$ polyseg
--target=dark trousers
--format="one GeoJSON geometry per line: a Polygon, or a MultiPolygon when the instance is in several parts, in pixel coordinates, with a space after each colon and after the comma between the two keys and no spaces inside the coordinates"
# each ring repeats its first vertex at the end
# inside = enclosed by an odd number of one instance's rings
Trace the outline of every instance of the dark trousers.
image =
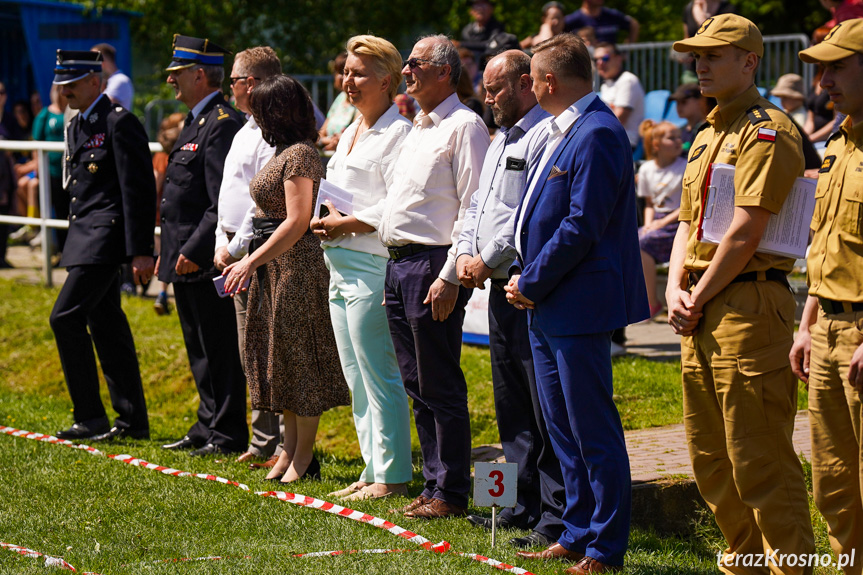
{"type": "MultiPolygon", "coordinates": [[[[62,176],[55,177],[51,176],[50,181],[51,202],[54,212],[53,216],[57,219],[64,220],[68,219],[69,213],[70,195],[63,189],[62,182],[62,176]]],[[[64,229],[55,229],[56,239],[56,244],[55,248],[57,252],[62,252],[65,245],[66,238],[68,234],[68,230],[64,229]]]]}
{"type": "Polygon", "coordinates": [[[197,413],[198,420],[186,434],[198,445],[212,443],[233,451],[240,451],[246,448],[249,435],[246,419],[246,385],[238,350],[234,304],[230,298],[219,298],[212,281],[206,279],[195,282],[177,282],[173,284],[177,310],[182,329],[189,362],[199,395],[200,401],[197,413]]]}
{"type": "Polygon", "coordinates": [[[416,426],[424,462],[423,473],[426,481],[423,495],[463,507],[467,506],[470,487],[470,426],[465,378],[460,366],[464,310],[470,291],[460,286],[456,307],[444,322],[432,320],[431,305],[422,303],[446,260],[447,247],[440,247],[387,263],[385,290],[386,311],[400,371],[407,394],[412,398],[416,426]]]}
{"type": "Polygon", "coordinates": [[[133,337],[126,317],[121,307],[119,281],[119,264],[73,266],[68,268],[68,275],[54,306],[50,319],[67,385],[74,406],[74,418],[76,422],[108,421],[99,393],[99,384],[94,348],[94,344],[109,391],[113,408],[119,414],[114,425],[144,432],[149,429],[147,411],[133,337]]]}
{"type": "Polygon", "coordinates": [[[564,529],[562,521],[566,500],[560,464],[550,442],[537,391],[527,323],[527,312],[517,309],[506,301],[502,283],[493,283],[488,302],[489,339],[495,408],[500,436],[506,461],[518,465],[516,508],[505,508],[500,514],[501,518],[524,529],[532,529],[556,541],[564,529]]]}
{"type": "Polygon", "coordinates": [[[611,333],[559,336],[546,335],[533,323],[530,330],[539,395],[552,444],[561,464],[566,492],[566,509],[563,516],[565,529],[558,542],[568,550],[580,552],[609,565],[622,565],[628,542],[631,508],[631,483],[629,462],[619,415],[613,400],[612,371],[610,355],[611,333]]]}

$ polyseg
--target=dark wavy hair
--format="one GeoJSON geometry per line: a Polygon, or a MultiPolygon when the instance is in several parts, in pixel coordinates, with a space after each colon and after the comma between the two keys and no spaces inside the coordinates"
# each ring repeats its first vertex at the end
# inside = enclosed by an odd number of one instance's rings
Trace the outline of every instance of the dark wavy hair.
{"type": "Polygon", "coordinates": [[[287,75],[279,74],[265,80],[255,86],[250,96],[250,108],[254,118],[261,129],[263,139],[272,146],[284,145],[289,146],[301,141],[308,140],[314,142],[317,138],[317,133],[313,105],[307,91],[298,81],[287,75]]]}

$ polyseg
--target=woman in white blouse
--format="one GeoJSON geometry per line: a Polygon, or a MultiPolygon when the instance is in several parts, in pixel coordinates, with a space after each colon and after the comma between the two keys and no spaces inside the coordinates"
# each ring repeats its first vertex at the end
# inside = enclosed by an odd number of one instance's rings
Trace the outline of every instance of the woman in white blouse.
{"type": "Polygon", "coordinates": [[[412,478],[408,401],[401,379],[384,309],[382,305],[387,254],[376,233],[382,213],[384,200],[392,183],[400,146],[412,127],[393,103],[401,78],[401,55],[388,40],[368,35],[352,37],[347,44],[348,57],[345,65],[344,90],[361,115],[343,132],[334,155],[328,163],[326,180],[353,194],[353,215],[342,215],[328,203],[329,215],[315,214],[310,226],[321,240],[330,274],[330,313],[343,371],[353,396],[353,411],[360,447],[366,466],[357,482],[331,495],[357,500],[407,494],[406,484],[412,478]]]}

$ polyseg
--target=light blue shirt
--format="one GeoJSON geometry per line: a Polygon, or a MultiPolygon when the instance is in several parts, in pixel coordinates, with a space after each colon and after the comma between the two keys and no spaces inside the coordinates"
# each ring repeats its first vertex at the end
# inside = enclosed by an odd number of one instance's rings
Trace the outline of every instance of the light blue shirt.
{"type": "Polygon", "coordinates": [[[491,277],[497,279],[505,279],[509,268],[516,256],[514,215],[526,186],[540,162],[549,134],[546,126],[552,117],[537,104],[511,128],[502,128],[492,142],[485,156],[477,190],[472,196],[470,206],[465,215],[464,227],[459,237],[457,256],[480,254],[484,263],[494,270],[491,277]]]}
{"type": "Polygon", "coordinates": [[[193,120],[196,119],[208,102],[214,98],[221,95],[221,90],[216,90],[205,97],[194,106],[191,110],[193,120]]]}

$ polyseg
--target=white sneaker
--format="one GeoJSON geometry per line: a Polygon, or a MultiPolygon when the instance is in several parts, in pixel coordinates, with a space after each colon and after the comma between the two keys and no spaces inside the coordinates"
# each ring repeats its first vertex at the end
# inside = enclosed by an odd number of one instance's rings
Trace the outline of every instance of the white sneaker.
{"type": "Polygon", "coordinates": [[[30,247],[35,248],[40,247],[42,241],[41,234],[36,234],[29,242],[30,247]]]}
{"type": "Polygon", "coordinates": [[[14,232],[8,236],[9,241],[15,242],[19,242],[23,243],[28,242],[34,237],[35,233],[31,225],[24,225],[14,232]]]}
{"type": "Polygon", "coordinates": [[[621,345],[611,341],[611,357],[617,357],[622,356],[627,354],[625,347],[621,345]]]}

